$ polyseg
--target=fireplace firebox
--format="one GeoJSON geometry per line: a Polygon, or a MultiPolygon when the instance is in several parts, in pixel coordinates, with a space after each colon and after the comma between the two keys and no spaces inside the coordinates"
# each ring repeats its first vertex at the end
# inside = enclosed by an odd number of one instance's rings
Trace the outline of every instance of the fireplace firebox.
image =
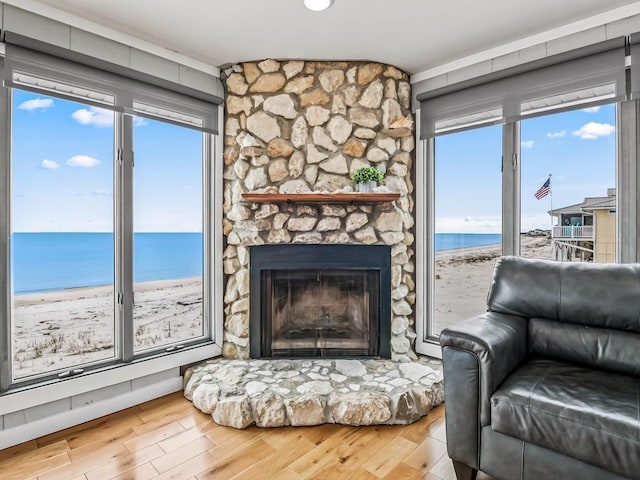
{"type": "Polygon", "coordinates": [[[379,245],[285,245],[256,245],[250,248],[250,354],[252,358],[276,357],[347,357],[358,356],[390,358],[390,315],[391,293],[390,268],[390,247],[379,245]]]}

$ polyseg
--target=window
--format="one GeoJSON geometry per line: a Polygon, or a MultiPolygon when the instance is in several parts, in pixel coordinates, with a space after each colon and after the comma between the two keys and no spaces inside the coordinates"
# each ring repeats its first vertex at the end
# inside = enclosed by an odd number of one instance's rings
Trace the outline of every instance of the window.
{"type": "Polygon", "coordinates": [[[97,367],[124,365],[135,360],[212,343],[210,282],[212,277],[212,166],[217,119],[216,105],[34,53],[33,59],[22,50],[3,71],[5,83],[0,102],[8,102],[2,134],[10,148],[0,162],[3,173],[0,192],[9,192],[0,207],[0,232],[7,232],[9,241],[0,241],[7,268],[0,272],[0,278],[6,278],[6,291],[1,292],[0,305],[6,305],[6,315],[1,315],[0,333],[7,332],[7,342],[0,345],[0,353],[10,360],[0,365],[0,393],[15,386],[74,376],[97,367]]]}
{"type": "MultiPolygon", "coordinates": [[[[478,126],[466,124],[452,134],[435,130],[435,135],[424,143],[427,161],[424,196],[434,204],[425,210],[426,229],[416,228],[430,238],[423,257],[431,260],[426,267],[425,289],[428,303],[424,308],[425,327],[422,332],[425,344],[436,341],[442,329],[486,311],[486,296],[495,260],[502,254],[517,254],[527,257],[566,261],[614,262],[618,259],[617,173],[616,104],[588,106],[524,119],[501,126],[478,126]],[[432,183],[428,178],[432,167],[432,183]]],[[[438,354],[437,350],[427,347],[425,353],[438,354]]]]}
{"type": "Polygon", "coordinates": [[[435,183],[434,270],[433,321],[429,329],[432,336],[438,336],[442,329],[484,310],[486,302],[486,279],[490,274],[493,262],[502,252],[501,237],[502,226],[501,211],[501,126],[490,126],[439,136],[435,140],[435,183]]]}
{"type": "Polygon", "coordinates": [[[521,120],[521,222],[520,253],[523,257],[570,261],[616,262],[616,218],[608,213],[616,204],[616,105],[603,105],[521,120]]]}
{"type": "Polygon", "coordinates": [[[12,98],[11,187],[11,278],[12,379],[16,381],[116,358],[116,349],[113,189],[114,179],[114,138],[113,113],[107,110],[101,111],[83,104],[15,89],[12,98]]]}
{"type": "Polygon", "coordinates": [[[203,299],[204,290],[203,279],[203,164],[202,133],[187,128],[150,119],[135,117],[133,135],[135,158],[133,189],[134,259],[134,352],[152,350],[204,336],[203,299]]]}
{"type": "MultiPolygon", "coordinates": [[[[464,280],[471,279],[480,264],[490,265],[487,273],[471,287],[460,289],[455,279],[447,286],[445,272],[453,265],[443,264],[437,234],[443,234],[442,221],[453,210],[470,225],[477,210],[494,198],[500,205],[500,241],[502,254],[576,261],[637,261],[639,252],[635,236],[638,229],[637,184],[637,149],[640,81],[636,34],[633,38],[619,37],[540,59],[434,90],[430,89],[431,78],[413,85],[420,107],[417,117],[422,143],[417,149],[416,172],[417,258],[423,274],[417,274],[416,323],[416,351],[432,355],[442,355],[436,338],[445,323],[457,321],[483,312],[493,259],[488,256],[461,267],[464,280]],[[468,158],[478,161],[496,151],[501,158],[501,174],[489,179],[490,166],[476,172],[474,162],[466,163],[468,158]],[[501,131],[489,147],[478,134],[500,124],[501,131]],[[447,296],[443,289],[464,291],[447,304],[443,303],[447,296]],[[494,186],[490,195],[482,190],[482,183],[494,186]],[[479,299],[471,310],[464,310],[473,297],[479,299]],[[476,176],[476,184],[459,180],[476,176]],[[631,70],[628,61],[629,42],[631,46],[631,70]],[[483,297],[473,294],[474,288],[483,292],[483,297]],[[447,168],[456,172],[447,177],[447,168]],[[475,200],[465,200],[467,194],[475,200]]],[[[497,205],[482,214],[490,215],[497,205]]]]}

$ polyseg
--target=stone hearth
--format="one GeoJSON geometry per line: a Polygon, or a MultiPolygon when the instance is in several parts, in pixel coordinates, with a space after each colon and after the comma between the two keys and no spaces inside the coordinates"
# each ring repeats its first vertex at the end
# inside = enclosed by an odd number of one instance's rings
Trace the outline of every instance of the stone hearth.
{"type": "Polygon", "coordinates": [[[408,424],[416,421],[443,401],[442,367],[439,360],[420,357],[417,361],[400,363],[387,360],[368,359],[262,360],[240,360],[214,359],[190,368],[184,375],[184,394],[200,411],[212,415],[214,421],[220,425],[241,428],[254,424],[260,427],[301,426],[335,423],[351,425],[408,424]]]}

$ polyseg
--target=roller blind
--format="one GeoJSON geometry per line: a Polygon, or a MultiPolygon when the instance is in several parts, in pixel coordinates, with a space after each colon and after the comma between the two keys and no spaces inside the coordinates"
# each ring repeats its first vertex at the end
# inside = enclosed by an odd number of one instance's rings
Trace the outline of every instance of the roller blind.
{"type": "Polygon", "coordinates": [[[420,103],[421,125],[421,139],[429,138],[439,134],[462,130],[479,126],[515,121],[523,118],[580,106],[584,107],[622,100],[626,96],[625,79],[625,36],[573,51],[550,57],[456,85],[418,95],[417,99],[420,103]]]}
{"type": "Polygon", "coordinates": [[[56,96],[127,114],[158,119],[208,133],[218,134],[218,105],[200,99],[103,70],[12,44],[8,42],[5,53],[4,86],[39,92],[44,91],[56,96]]]}
{"type": "Polygon", "coordinates": [[[640,98],[640,33],[635,33],[630,36],[630,42],[631,70],[631,84],[630,91],[632,100],[640,98]]]}

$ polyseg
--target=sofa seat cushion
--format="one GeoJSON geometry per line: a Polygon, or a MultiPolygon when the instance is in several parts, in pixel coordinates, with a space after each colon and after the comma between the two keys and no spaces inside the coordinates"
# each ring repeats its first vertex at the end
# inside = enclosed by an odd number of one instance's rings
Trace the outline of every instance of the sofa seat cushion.
{"type": "Polygon", "coordinates": [[[491,425],[493,430],[567,455],[582,461],[631,478],[639,478],[640,466],[640,378],[591,369],[546,359],[532,359],[509,376],[491,398],[491,425]]]}

